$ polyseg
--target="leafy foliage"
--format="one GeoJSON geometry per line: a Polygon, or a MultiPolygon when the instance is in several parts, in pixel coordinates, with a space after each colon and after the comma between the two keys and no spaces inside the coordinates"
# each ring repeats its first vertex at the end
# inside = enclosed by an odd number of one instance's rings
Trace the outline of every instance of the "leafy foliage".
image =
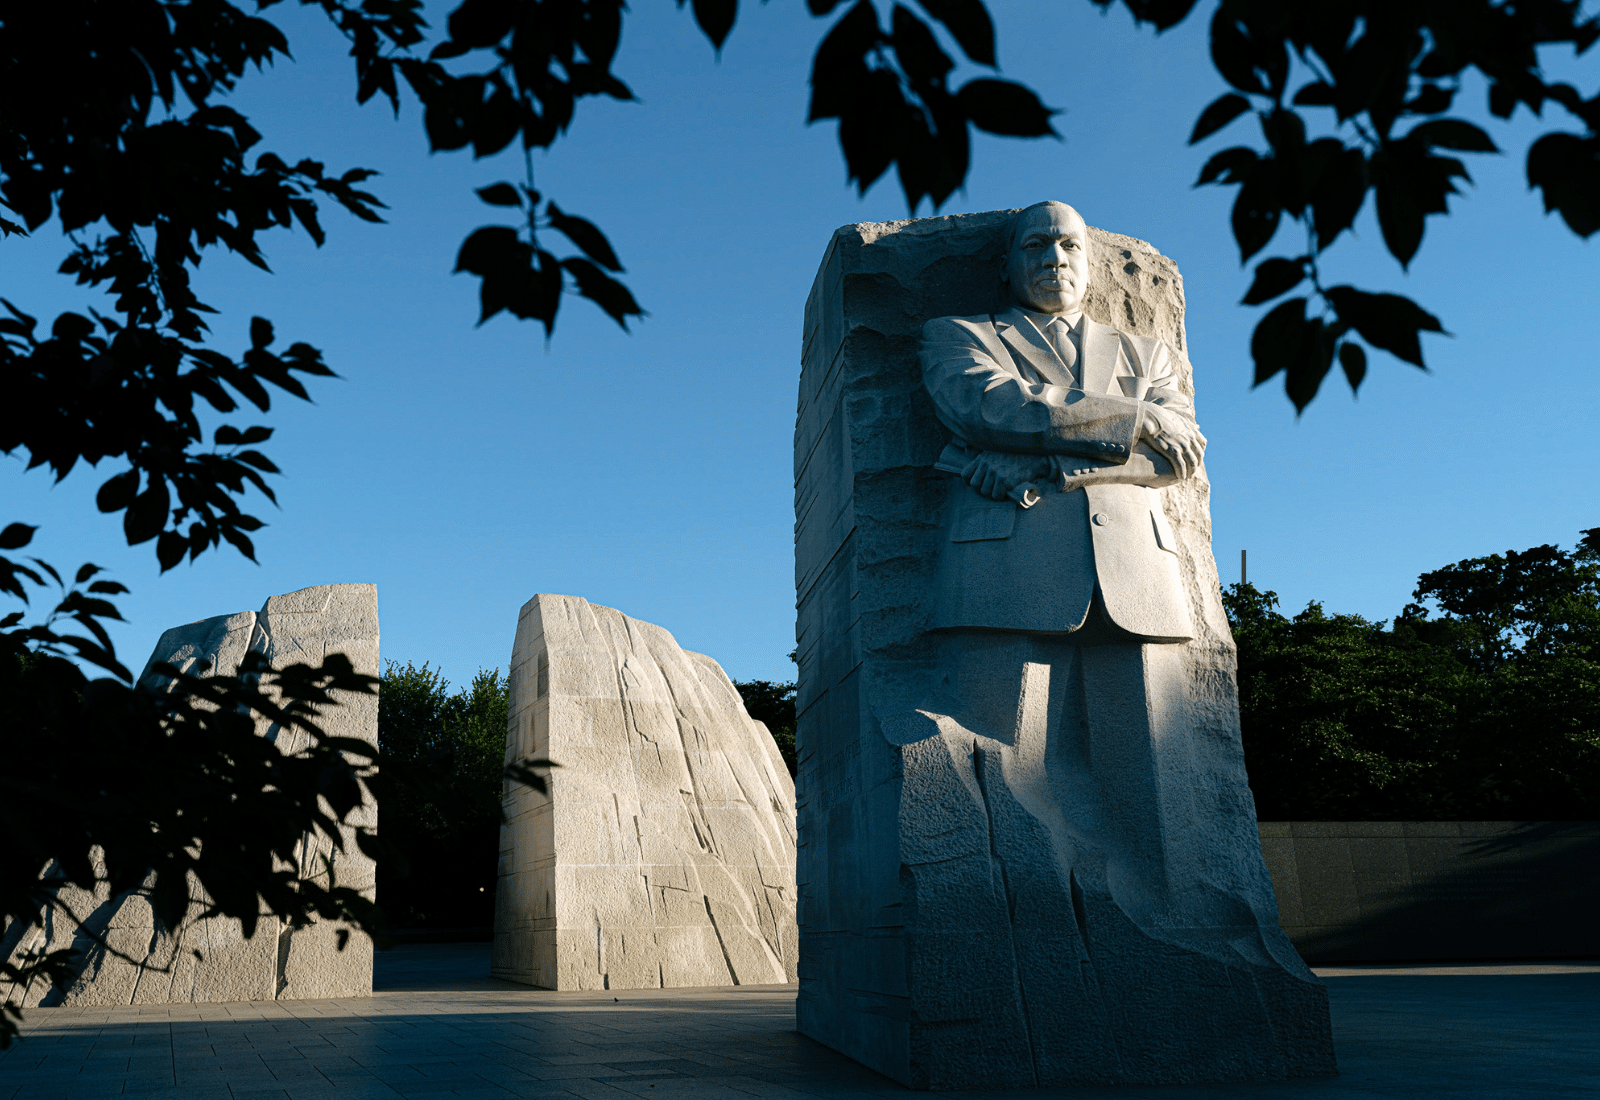
{"type": "Polygon", "coordinates": [[[781,683],[762,680],[734,681],[750,717],[765,724],[775,741],[791,776],[797,774],[797,763],[795,739],[796,717],[795,710],[796,684],[792,682],[781,683]]]}
{"type": "MultiPolygon", "coordinates": [[[[26,599],[29,589],[56,586],[62,596],[43,622],[23,626],[21,611],[0,619],[0,729],[5,731],[5,764],[0,776],[0,925],[32,921],[53,908],[56,920],[74,919],[52,901],[61,884],[143,894],[163,927],[176,930],[190,917],[191,883],[209,902],[201,914],[237,917],[248,936],[265,916],[300,927],[314,918],[340,920],[372,932],[380,925],[375,906],[357,890],[298,866],[298,852],[307,835],[326,837],[342,849],[341,822],[362,803],[378,759],[364,741],[326,736],[319,723],[338,693],[372,694],[375,678],[356,673],[343,655],[330,656],[318,667],[296,664],[277,672],[257,653],[246,658],[240,677],[197,674],[158,664],[154,680],[137,687],[116,657],[102,622],[121,618],[107,598],[126,590],[85,564],[69,586],[47,563],[0,558],[0,585],[26,599]],[[257,721],[304,732],[304,746],[289,754],[257,732],[257,721]],[[105,669],[113,675],[91,680],[71,657],[105,669]]],[[[0,961],[0,981],[64,980],[73,970],[71,951],[0,961]]],[[[9,999],[0,1022],[0,1048],[9,1045],[21,1014],[9,999]]],[[[0,534],[0,549],[25,548],[32,531],[14,524],[0,534]]],[[[355,831],[363,852],[375,853],[374,836],[365,829],[355,831]]]]}
{"type": "Polygon", "coordinates": [[[1329,615],[1315,602],[1291,619],[1276,613],[1277,596],[1248,585],[1233,585],[1224,598],[1239,651],[1241,717],[1248,768],[1260,818],[1267,820],[1590,819],[1600,815],[1600,530],[1595,530],[1571,553],[1550,545],[1459,562],[1420,577],[1413,602],[1388,626],[1351,615],[1329,615]]]}
{"type": "MultiPolygon", "coordinates": [[[[1448,115],[1468,73],[1485,79],[1490,114],[1508,120],[1519,103],[1539,115],[1547,103],[1557,104],[1585,128],[1581,135],[1556,130],[1533,141],[1527,155],[1528,182],[1577,234],[1588,238],[1600,225],[1600,95],[1586,99],[1572,86],[1543,79],[1537,49],[1567,43],[1581,54],[1600,36],[1600,20],[1585,17],[1577,0],[1328,0],[1314,4],[1285,4],[1270,0],[1220,0],[1210,26],[1211,59],[1231,90],[1202,110],[1189,141],[1201,142],[1253,110],[1265,145],[1231,147],[1212,156],[1197,183],[1239,187],[1231,217],[1242,263],[1269,245],[1285,216],[1302,224],[1307,242],[1303,256],[1262,259],[1244,304],[1263,305],[1309,281],[1312,294],[1275,305],[1258,324],[1251,343],[1257,385],[1280,375],[1297,411],[1309,404],[1336,361],[1354,392],[1366,376],[1366,344],[1423,369],[1420,333],[1445,331],[1438,318],[1405,297],[1320,283],[1320,257],[1352,224],[1371,193],[1384,244],[1404,268],[1420,250],[1427,217],[1449,213],[1448,200],[1471,175],[1456,153],[1498,154],[1494,140],[1478,125],[1448,115]],[[1309,117],[1329,119],[1331,134],[1310,138],[1309,117]]],[[[1160,28],[1182,19],[1194,5],[1178,0],[1144,16],[1160,28]]]]}
{"type": "MultiPolygon", "coordinates": [[[[839,138],[851,179],[863,194],[894,165],[909,208],[914,212],[926,196],[936,209],[964,182],[970,162],[970,127],[1008,136],[1035,137],[1055,134],[1050,119],[1056,112],[1044,107],[1035,93],[1021,84],[985,77],[971,80],[952,92],[947,80],[957,63],[943,50],[931,26],[903,4],[895,4],[887,31],[870,0],[856,0],[826,35],[817,49],[811,73],[812,96],[807,121],[839,119],[839,138]]],[[[997,65],[992,21],[981,0],[922,0],[922,10],[947,29],[970,61],[992,69],[997,65]]],[[[813,15],[829,15],[839,0],[808,0],[813,15]]]]}
{"type": "Polygon", "coordinates": [[[391,924],[397,927],[483,928],[492,924],[498,863],[509,682],[496,671],[480,671],[467,688],[454,693],[435,669],[390,661],[384,670],[379,697],[379,741],[388,768],[373,784],[382,804],[385,851],[378,865],[379,896],[391,924]]]}

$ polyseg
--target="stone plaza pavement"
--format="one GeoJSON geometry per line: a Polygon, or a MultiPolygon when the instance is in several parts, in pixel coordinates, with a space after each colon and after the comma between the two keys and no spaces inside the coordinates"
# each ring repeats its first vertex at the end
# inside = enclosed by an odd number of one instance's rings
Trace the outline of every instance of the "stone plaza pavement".
{"type": "MultiPolygon", "coordinates": [[[[28,1009],[22,1040],[0,1055],[0,1100],[88,1100],[125,1095],[157,1100],[342,1100],[542,1097],[554,1100],[810,1100],[866,1100],[910,1091],[794,1032],[793,987],[579,993],[532,990],[488,979],[487,944],[407,945],[379,955],[373,998],[132,1007],[28,1009]]],[[[1600,1097],[1600,963],[1327,968],[1341,1076],[1268,1084],[949,1093],[951,1097],[1009,1096],[1019,1100],[1138,1100],[1438,1098],[1468,1100],[1600,1097]]]]}

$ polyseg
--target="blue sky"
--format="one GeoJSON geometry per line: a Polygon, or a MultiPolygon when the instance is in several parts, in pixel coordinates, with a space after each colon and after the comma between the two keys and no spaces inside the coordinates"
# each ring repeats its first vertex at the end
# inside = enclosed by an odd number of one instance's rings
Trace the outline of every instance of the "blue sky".
{"type": "MultiPolygon", "coordinates": [[[[220,309],[214,344],[237,354],[253,313],[321,348],[342,379],[316,383],[313,406],[288,399],[269,414],[281,512],[259,499],[258,567],[225,550],[159,577],[151,547],[122,547],[119,522],[94,511],[93,492],[117,467],[78,471],[59,486],[11,456],[3,518],[43,525],[34,547],[58,567],[93,559],[130,586],[118,650],[137,669],[164,627],[260,605],[269,594],[341,580],[378,583],[385,658],[431,662],[457,683],[508,660],[518,606],[537,591],[575,594],[669,628],[683,645],[711,654],[736,678],[790,679],[793,624],[791,448],[803,302],[827,241],[837,225],[908,216],[892,180],[859,199],[846,185],[832,125],[804,125],[810,53],[825,27],[793,0],[746,5],[719,62],[686,14],[663,0],[637,0],[615,68],[641,102],[584,102],[571,135],[535,162],[541,188],[607,231],[649,316],[627,335],[583,301],[569,299],[548,348],[538,327],[501,317],[477,329],[476,279],[449,274],[461,237],[500,219],[471,188],[520,176],[519,156],[428,155],[414,101],[394,121],[385,105],[356,106],[344,43],[312,12],[276,7],[297,59],[246,80],[234,102],[266,136],[261,149],[381,171],[371,187],[390,205],[388,225],[370,226],[328,210],[325,248],[284,232],[267,239],[272,276],[224,254],[205,260],[201,294],[220,309]]],[[[1388,619],[1409,599],[1418,572],[1471,556],[1574,538],[1600,520],[1593,475],[1600,415],[1591,397],[1597,257],[1525,189],[1521,153],[1539,126],[1525,116],[1492,131],[1510,155],[1470,158],[1476,184],[1429,233],[1409,276],[1386,255],[1369,209],[1330,259],[1331,281],[1404,292],[1439,314],[1454,338],[1426,338],[1430,375],[1379,354],[1358,401],[1336,377],[1299,420],[1276,384],[1251,391],[1248,338],[1259,312],[1236,304],[1249,284],[1226,224],[1234,190],[1190,187],[1209,153],[1255,136],[1247,119],[1195,150],[1184,144],[1197,112],[1224,89],[1207,61],[1203,18],[1159,37],[1088,5],[1015,0],[995,6],[1004,75],[1031,83],[1061,115],[1062,142],[977,138],[970,181],[942,212],[992,210],[1055,197],[1075,204],[1092,224],[1147,239],[1180,264],[1213,497],[1214,547],[1225,581],[1237,579],[1240,548],[1249,548],[1251,580],[1278,592],[1291,612],[1318,598],[1330,609],[1388,619]]],[[[32,240],[0,242],[0,293],[37,316],[90,303],[54,270],[66,248],[48,226],[32,240]]],[[[1481,116],[1482,95],[1468,91],[1465,115],[1481,116]]],[[[1276,251],[1300,250],[1287,228],[1276,251]]]]}

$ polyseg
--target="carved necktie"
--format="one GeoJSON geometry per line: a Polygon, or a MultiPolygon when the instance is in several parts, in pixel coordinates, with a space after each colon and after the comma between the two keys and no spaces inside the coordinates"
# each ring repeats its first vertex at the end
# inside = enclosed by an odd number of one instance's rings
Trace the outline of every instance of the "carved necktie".
{"type": "Polygon", "coordinates": [[[1056,317],[1047,326],[1047,336],[1075,381],[1078,353],[1071,336],[1071,327],[1065,319],[1056,317]]]}

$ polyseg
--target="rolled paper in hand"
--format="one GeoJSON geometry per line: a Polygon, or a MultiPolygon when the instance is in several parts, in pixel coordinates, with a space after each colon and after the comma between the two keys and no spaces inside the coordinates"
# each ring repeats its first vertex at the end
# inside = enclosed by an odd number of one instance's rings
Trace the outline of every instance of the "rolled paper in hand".
{"type": "Polygon", "coordinates": [[[1033,482],[1026,482],[1011,489],[1008,496],[1019,504],[1021,508],[1026,509],[1030,508],[1040,500],[1040,491],[1033,482]]]}

